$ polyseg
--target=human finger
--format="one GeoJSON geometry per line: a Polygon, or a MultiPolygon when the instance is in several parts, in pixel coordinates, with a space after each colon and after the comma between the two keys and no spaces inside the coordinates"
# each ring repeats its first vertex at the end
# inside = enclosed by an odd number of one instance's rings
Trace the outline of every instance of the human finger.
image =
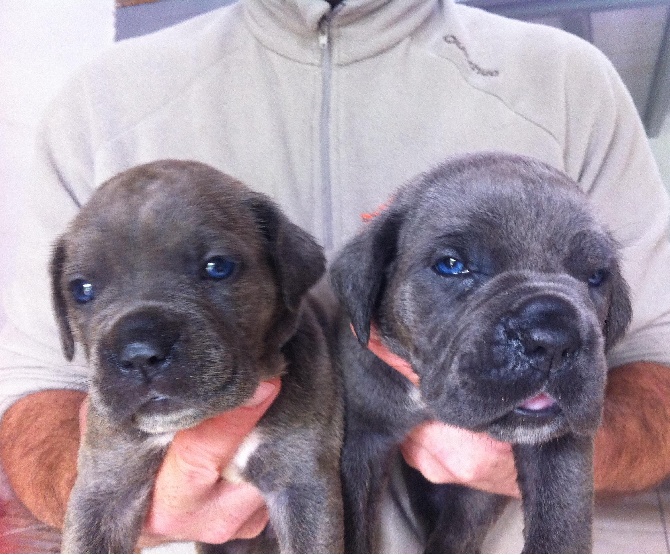
{"type": "Polygon", "coordinates": [[[413,430],[402,443],[401,451],[408,464],[418,470],[429,480],[435,483],[457,483],[482,490],[514,497],[520,496],[517,480],[517,476],[511,444],[498,441],[483,433],[477,433],[434,421],[422,424],[413,430]]]}

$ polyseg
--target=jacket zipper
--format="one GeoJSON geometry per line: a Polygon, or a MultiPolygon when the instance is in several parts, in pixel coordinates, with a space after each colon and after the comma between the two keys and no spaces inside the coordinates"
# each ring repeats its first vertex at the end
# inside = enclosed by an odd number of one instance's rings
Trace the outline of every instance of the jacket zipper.
{"type": "Polygon", "coordinates": [[[336,11],[334,8],[320,20],[318,32],[318,41],[321,52],[322,90],[319,128],[320,138],[320,165],[322,218],[324,248],[327,254],[333,249],[333,221],[332,198],[331,163],[330,157],[331,109],[332,50],[331,39],[331,21],[336,11]]]}

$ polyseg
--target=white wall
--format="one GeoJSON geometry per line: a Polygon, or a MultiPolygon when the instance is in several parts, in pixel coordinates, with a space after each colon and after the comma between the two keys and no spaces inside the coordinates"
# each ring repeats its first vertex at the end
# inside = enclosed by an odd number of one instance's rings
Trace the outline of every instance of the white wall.
{"type": "Polygon", "coordinates": [[[0,288],[6,282],[6,268],[11,267],[11,249],[22,186],[30,176],[35,129],[46,106],[69,74],[79,65],[114,42],[114,0],[2,0],[0,7],[0,288]]]}

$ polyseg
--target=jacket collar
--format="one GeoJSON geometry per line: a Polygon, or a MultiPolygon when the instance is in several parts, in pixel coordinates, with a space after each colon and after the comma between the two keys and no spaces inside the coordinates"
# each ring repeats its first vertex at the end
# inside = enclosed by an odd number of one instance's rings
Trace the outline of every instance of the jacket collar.
{"type": "Polygon", "coordinates": [[[453,12],[452,0],[345,0],[333,10],[325,0],[243,0],[246,21],[252,33],[265,46],[280,55],[308,64],[319,65],[321,58],[319,31],[323,21],[329,20],[333,60],[335,64],[344,65],[375,55],[393,46],[411,34],[425,22],[432,12],[453,12]]]}

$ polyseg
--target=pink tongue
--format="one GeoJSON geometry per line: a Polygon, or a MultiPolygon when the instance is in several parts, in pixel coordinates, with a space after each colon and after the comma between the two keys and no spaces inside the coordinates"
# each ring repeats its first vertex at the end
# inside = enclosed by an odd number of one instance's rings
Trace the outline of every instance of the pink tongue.
{"type": "Polygon", "coordinates": [[[541,393],[536,396],[526,401],[520,405],[520,408],[528,410],[537,411],[545,409],[550,407],[554,405],[556,401],[549,395],[545,393],[541,393]]]}

